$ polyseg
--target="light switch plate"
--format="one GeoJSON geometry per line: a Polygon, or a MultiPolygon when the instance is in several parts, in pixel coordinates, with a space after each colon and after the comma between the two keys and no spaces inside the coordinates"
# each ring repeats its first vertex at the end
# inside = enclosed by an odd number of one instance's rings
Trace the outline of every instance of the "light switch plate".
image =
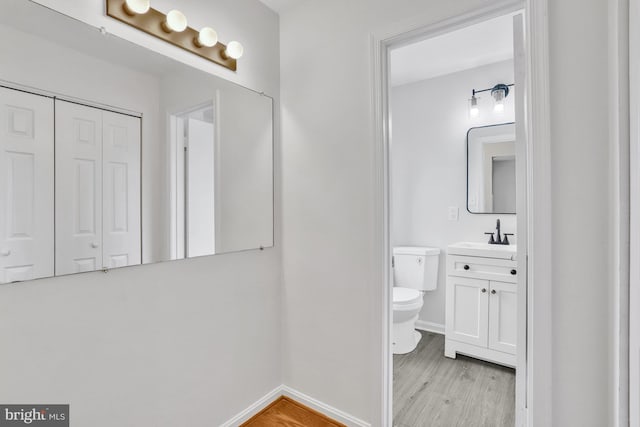
{"type": "Polygon", "coordinates": [[[459,208],[455,206],[452,206],[448,208],[448,220],[451,221],[458,221],[459,217],[459,208]]]}

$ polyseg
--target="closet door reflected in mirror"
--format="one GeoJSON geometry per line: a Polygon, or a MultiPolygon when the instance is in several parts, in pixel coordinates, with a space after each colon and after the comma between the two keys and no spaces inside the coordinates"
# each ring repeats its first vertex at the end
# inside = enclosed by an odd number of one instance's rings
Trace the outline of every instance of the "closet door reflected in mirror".
{"type": "Polygon", "coordinates": [[[0,195],[2,202],[0,206],[0,283],[27,280],[50,276],[54,275],[54,194],[53,190],[54,160],[54,144],[53,129],[54,111],[53,100],[49,98],[0,87],[0,195]]]}
{"type": "Polygon", "coordinates": [[[77,104],[56,100],[55,136],[56,150],[55,160],[56,168],[56,275],[60,275],[140,264],[141,260],[140,219],[140,119],[77,104]]]}
{"type": "Polygon", "coordinates": [[[274,243],[273,224],[273,99],[259,91],[251,90],[143,48],[34,3],[22,0],[4,0],[0,23],[0,116],[0,163],[0,283],[272,247],[274,243]]]}

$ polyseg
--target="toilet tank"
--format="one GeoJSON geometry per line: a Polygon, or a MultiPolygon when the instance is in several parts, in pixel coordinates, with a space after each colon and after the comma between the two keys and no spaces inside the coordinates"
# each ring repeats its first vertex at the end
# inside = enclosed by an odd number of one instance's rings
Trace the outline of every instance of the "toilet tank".
{"type": "Polygon", "coordinates": [[[416,289],[422,291],[436,290],[437,284],[440,249],[431,247],[395,247],[393,250],[394,265],[393,269],[394,275],[394,286],[397,286],[416,289]]]}

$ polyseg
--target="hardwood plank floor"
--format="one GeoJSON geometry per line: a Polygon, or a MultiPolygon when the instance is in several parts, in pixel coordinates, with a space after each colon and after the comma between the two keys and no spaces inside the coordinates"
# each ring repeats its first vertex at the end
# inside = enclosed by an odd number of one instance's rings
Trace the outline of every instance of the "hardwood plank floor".
{"type": "Polygon", "coordinates": [[[282,396],[255,416],[240,426],[243,427],[272,427],[276,426],[283,427],[346,427],[345,425],[331,419],[289,398],[282,396]]]}
{"type": "Polygon", "coordinates": [[[444,357],[444,336],[428,332],[422,332],[422,338],[416,350],[406,355],[394,355],[393,380],[393,397],[394,427],[513,427],[515,423],[515,373],[513,369],[463,356],[458,356],[455,360],[444,357]]]}

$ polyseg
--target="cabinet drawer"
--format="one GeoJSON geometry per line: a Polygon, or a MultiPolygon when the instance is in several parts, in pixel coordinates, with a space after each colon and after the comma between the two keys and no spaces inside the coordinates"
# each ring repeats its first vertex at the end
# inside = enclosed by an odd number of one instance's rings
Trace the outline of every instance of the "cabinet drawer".
{"type": "Polygon", "coordinates": [[[494,280],[513,283],[517,282],[517,262],[510,260],[487,258],[451,255],[447,257],[447,275],[463,277],[470,277],[479,279],[494,280]]]}

